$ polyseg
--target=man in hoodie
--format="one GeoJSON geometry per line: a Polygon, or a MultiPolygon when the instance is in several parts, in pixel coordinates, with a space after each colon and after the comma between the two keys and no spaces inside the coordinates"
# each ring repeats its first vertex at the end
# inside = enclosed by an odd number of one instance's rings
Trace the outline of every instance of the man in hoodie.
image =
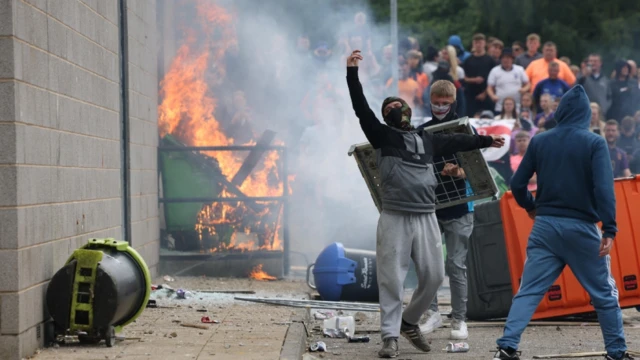
{"type": "Polygon", "coordinates": [[[514,298],[502,337],[497,340],[498,350],[494,356],[494,360],[519,359],[517,349],[522,334],[544,295],[567,264],[587,292],[597,313],[604,340],[608,360],[632,359],[627,350],[617,289],[610,270],[610,251],[617,232],[616,215],[616,202],[613,184],[613,175],[607,144],[603,138],[589,131],[591,112],[589,101],[583,87],[578,85],[564,95],[556,113],[557,127],[533,137],[522,161],[511,182],[512,192],[519,206],[523,207],[535,222],[529,238],[524,268],[519,291],[514,298]],[[538,190],[536,199],[526,188],[533,174],[537,175],[538,190]],[[602,221],[602,232],[596,225],[602,221]]]}
{"type": "Polygon", "coordinates": [[[615,78],[611,79],[609,85],[611,96],[611,105],[606,113],[608,119],[615,119],[620,123],[625,116],[634,116],[637,104],[635,103],[639,89],[637,81],[630,77],[631,68],[627,61],[623,60],[618,60],[615,65],[615,78]]]}
{"type": "MultiPolygon", "coordinates": [[[[411,109],[403,99],[392,97],[385,99],[382,105],[382,114],[386,125],[380,123],[368,104],[358,77],[358,62],[364,59],[357,49],[347,58],[347,82],[353,107],[362,129],[369,142],[376,150],[377,162],[382,184],[382,210],[378,224],[376,249],[377,257],[377,274],[381,314],[381,336],[384,344],[377,355],[386,358],[398,356],[397,336],[402,335],[416,348],[427,353],[431,349],[419,328],[418,322],[429,306],[444,278],[441,238],[435,213],[435,199],[436,178],[433,172],[433,158],[457,152],[489,147],[500,147],[504,145],[504,138],[497,136],[486,136],[455,134],[431,134],[421,130],[414,130],[411,124],[411,109]],[[418,284],[411,301],[403,311],[403,285],[411,259],[415,262],[418,284]]],[[[455,96],[455,87],[450,96],[455,96]]],[[[433,87],[439,87],[438,83],[434,83],[433,87]]]]}
{"type": "MultiPolygon", "coordinates": [[[[469,239],[473,228],[473,202],[436,210],[437,220],[446,242],[447,256],[445,263],[446,273],[449,277],[450,281],[452,308],[452,317],[450,338],[456,340],[464,340],[468,338],[468,330],[465,322],[467,309],[467,284],[466,263],[469,239]]],[[[438,200],[445,201],[449,198],[464,198],[471,189],[466,181],[466,174],[460,166],[454,154],[440,157],[433,157],[436,173],[440,175],[440,180],[436,189],[438,200]]],[[[422,125],[418,129],[440,124],[459,119],[456,109],[457,98],[454,85],[451,81],[441,80],[433,84],[429,95],[433,119],[422,125]]],[[[428,317],[426,323],[420,328],[425,333],[429,333],[443,325],[442,317],[438,310],[437,298],[434,298],[427,313],[428,317]]]]}
{"type": "Polygon", "coordinates": [[[460,36],[456,35],[452,35],[448,40],[448,45],[450,45],[454,47],[455,48],[458,55],[458,58],[462,64],[464,61],[472,55],[467,51],[465,49],[462,43],[460,36]]]}

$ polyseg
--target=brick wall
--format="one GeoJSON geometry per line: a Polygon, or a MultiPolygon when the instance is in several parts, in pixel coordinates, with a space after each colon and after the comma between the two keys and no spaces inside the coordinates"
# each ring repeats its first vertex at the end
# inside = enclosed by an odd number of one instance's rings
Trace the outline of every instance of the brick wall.
{"type": "MultiPolygon", "coordinates": [[[[123,215],[121,163],[121,119],[118,8],[118,0],[0,0],[0,352],[3,359],[15,359],[32,354],[42,343],[42,321],[46,318],[44,296],[49,279],[64,263],[72,252],[92,237],[108,237],[123,238],[123,215]]],[[[130,166],[130,203],[132,244],[143,255],[154,275],[157,267],[159,242],[156,169],[157,125],[157,91],[155,23],[155,0],[128,0],[128,38],[130,166]]]]}
{"type": "Polygon", "coordinates": [[[158,100],[157,59],[156,0],[127,0],[128,44],[129,97],[130,177],[131,237],[133,245],[148,262],[152,275],[156,275],[159,256],[159,234],[157,160],[158,132],[157,110],[158,100]]]}

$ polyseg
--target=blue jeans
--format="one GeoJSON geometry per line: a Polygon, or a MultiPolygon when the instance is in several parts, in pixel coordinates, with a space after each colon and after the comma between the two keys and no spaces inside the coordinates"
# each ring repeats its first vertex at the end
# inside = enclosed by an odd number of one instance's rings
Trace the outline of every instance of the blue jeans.
{"type": "Polygon", "coordinates": [[[600,257],[599,252],[601,233],[595,224],[576,219],[545,216],[537,216],[528,242],[526,259],[520,288],[513,301],[505,327],[503,337],[497,340],[498,347],[517,349],[522,334],[544,295],[559,276],[567,264],[580,283],[589,294],[597,314],[604,340],[607,354],[615,359],[622,357],[627,350],[623,328],[622,315],[618,300],[618,291],[610,271],[610,256],[600,257]]]}

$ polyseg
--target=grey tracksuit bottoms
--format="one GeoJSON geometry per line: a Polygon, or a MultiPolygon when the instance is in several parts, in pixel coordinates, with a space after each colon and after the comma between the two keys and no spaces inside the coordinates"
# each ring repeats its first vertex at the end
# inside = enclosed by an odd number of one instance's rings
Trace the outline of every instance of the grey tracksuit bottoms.
{"type": "MultiPolygon", "coordinates": [[[[447,258],[445,261],[445,267],[446,273],[449,277],[451,296],[452,313],[451,314],[453,319],[464,321],[466,319],[468,290],[466,261],[467,257],[469,240],[473,230],[474,220],[472,212],[455,219],[443,220],[439,220],[440,227],[443,233],[447,251],[447,258]]],[[[438,312],[437,295],[431,304],[429,310],[438,312]]]]}
{"type": "Polygon", "coordinates": [[[381,333],[382,339],[400,336],[401,319],[410,324],[418,324],[420,318],[428,309],[444,279],[444,265],[442,253],[442,244],[440,231],[435,213],[408,213],[383,210],[378,223],[376,251],[377,255],[377,278],[378,282],[381,313],[381,333]],[[403,312],[403,287],[410,263],[410,259],[414,260],[418,281],[418,285],[414,292],[412,299],[403,312]]]}

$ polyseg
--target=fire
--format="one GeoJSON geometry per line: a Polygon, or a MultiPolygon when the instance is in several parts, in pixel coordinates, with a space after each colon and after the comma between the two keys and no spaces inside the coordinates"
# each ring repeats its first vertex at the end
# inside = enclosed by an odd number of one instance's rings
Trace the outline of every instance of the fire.
{"type": "Polygon", "coordinates": [[[273,280],[277,280],[277,278],[269,275],[265,272],[263,270],[263,266],[264,265],[260,264],[256,266],[255,266],[249,275],[249,278],[257,280],[266,281],[273,280]]]}
{"type": "MultiPolygon", "coordinates": [[[[158,108],[160,133],[161,137],[170,134],[188,146],[212,146],[255,145],[254,139],[244,144],[239,144],[225,133],[215,114],[219,102],[216,93],[222,94],[225,89],[219,86],[225,77],[225,54],[239,46],[234,26],[236,20],[230,11],[210,0],[196,0],[195,4],[198,16],[197,21],[187,24],[184,39],[169,69],[160,84],[162,101],[158,108]]],[[[210,251],[234,249],[243,251],[264,249],[269,250],[282,250],[281,231],[282,206],[269,206],[265,203],[250,206],[242,202],[221,202],[205,205],[198,215],[195,228],[202,242],[205,237],[216,238],[217,245],[211,247],[210,251]],[[262,238],[249,242],[237,242],[237,232],[244,233],[262,232],[262,238]],[[235,232],[229,237],[229,231],[235,232]]],[[[281,196],[284,190],[279,168],[279,151],[267,151],[261,162],[237,188],[241,193],[249,197],[281,196]]],[[[214,151],[202,153],[216,159],[223,176],[230,182],[240,168],[249,151],[214,151]]],[[[238,197],[225,188],[219,197],[238,197]]],[[[273,141],[280,146],[283,142],[273,141]]],[[[291,193],[290,186],[287,191],[291,193]]]]}

